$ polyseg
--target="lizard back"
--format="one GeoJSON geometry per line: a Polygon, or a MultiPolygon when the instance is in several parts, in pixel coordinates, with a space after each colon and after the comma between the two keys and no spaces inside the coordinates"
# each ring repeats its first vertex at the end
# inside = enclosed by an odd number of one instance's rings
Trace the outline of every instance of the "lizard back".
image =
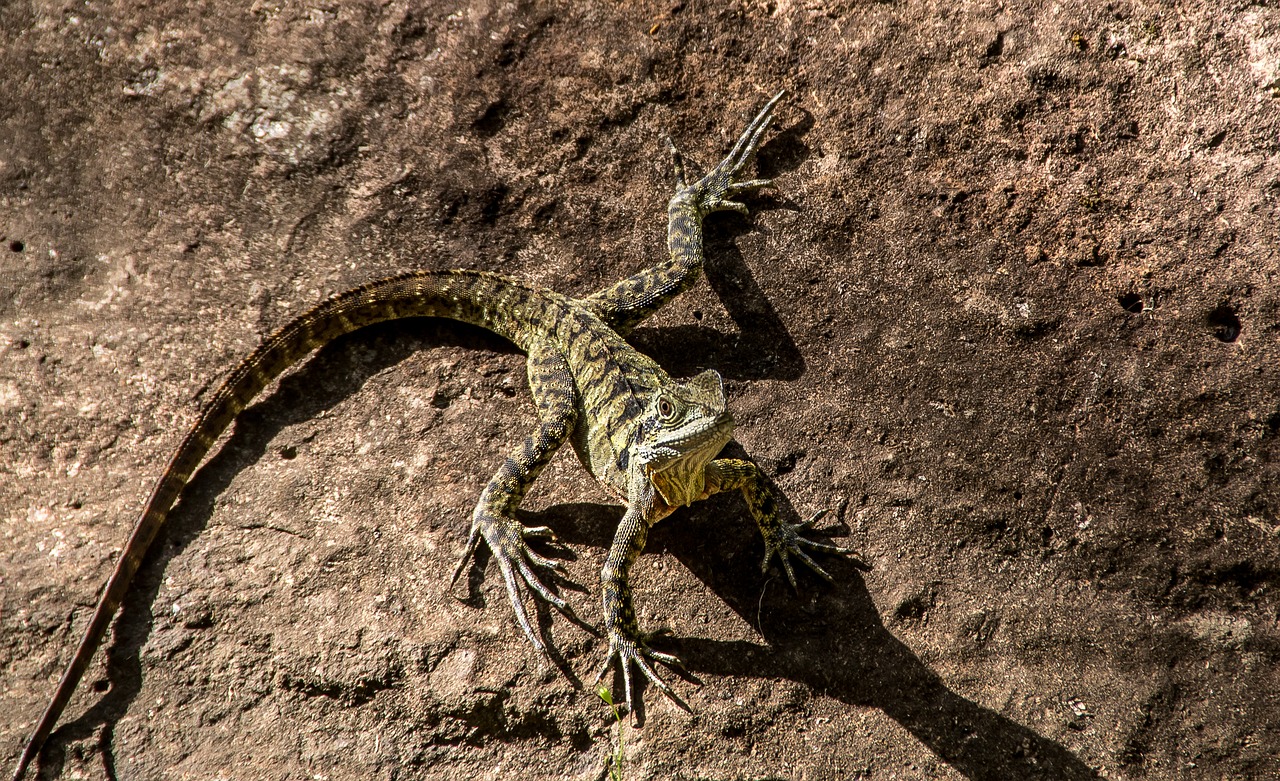
{"type": "Polygon", "coordinates": [[[627,499],[627,475],[630,451],[636,435],[636,426],[652,395],[671,380],[665,371],[653,360],[636,350],[591,311],[571,300],[566,310],[562,312],[556,335],[569,365],[577,393],[577,405],[580,411],[571,442],[581,462],[602,483],[621,499],[627,499]]]}

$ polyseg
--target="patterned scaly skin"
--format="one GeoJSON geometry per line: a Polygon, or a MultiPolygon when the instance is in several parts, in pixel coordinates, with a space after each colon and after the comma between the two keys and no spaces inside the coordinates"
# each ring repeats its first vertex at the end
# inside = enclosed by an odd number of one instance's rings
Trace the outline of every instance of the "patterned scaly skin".
{"type": "Polygon", "coordinates": [[[538,428],[504,461],[482,493],[473,514],[469,540],[453,577],[455,582],[483,538],[499,568],[519,625],[536,649],[546,655],[546,647],[529,622],[519,584],[564,611],[567,605],[541,582],[533,566],[559,570],[560,565],[528,548],[525,538],[552,535],[547,527],[525,528],[514,516],[523,496],[556,450],[568,440],[588,470],[627,505],[601,574],[605,630],[610,644],[600,675],[615,661],[622,670],[629,707],[632,703],[631,667],[638,667],[661,692],[684,706],[647,660],[676,664],[676,657],[649,649],[636,621],[627,573],[642,551],[650,527],[678,507],[722,491],[741,490],[766,542],[763,569],[776,553],[794,587],[793,555],[829,581],[830,577],[803,548],[842,553],[842,548],[805,539],[797,533],[808,524],[788,524],[779,517],[776,501],[758,466],[747,460],[714,458],[732,436],[733,422],[727,410],[720,375],[709,370],[682,384],[670,378],[656,363],[627,345],[622,336],[694,282],[703,266],[702,221],[707,214],[722,210],[747,211],[733,196],[769,184],[767,180],[737,180],[767,130],[779,92],[750,123],[728,156],[705,177],[686,185],[683,162],[673,147],[678,189],[669,206],[669,260],[585,298],[574,299],[503,276],[475,271],[413,272],[369,283],[334,296],[285,325],[239,364],[207,402],[161,476],[104,589],[79,646],[20,759],[13,779],[20,780],[56,723],[102,639],[140,563],[189,478],[236,416],[281,373],[335,337],[374,323],[406,317],[444,317],[479,325],[512,341],[528,354],[528,380],[539,418],[538,428]]]}

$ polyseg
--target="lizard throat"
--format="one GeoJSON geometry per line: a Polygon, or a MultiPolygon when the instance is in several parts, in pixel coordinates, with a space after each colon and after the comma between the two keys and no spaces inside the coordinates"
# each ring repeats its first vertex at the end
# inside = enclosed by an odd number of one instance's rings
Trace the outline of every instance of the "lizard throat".
{"type": "Polygon", "coordinates": [[[671,462],[649,472],[650,481],[665,503],[673,507],[688,505],[702,498],[705,491],[705,467],[723,448],[732,437],[733,421],[731,416],[725,413],[718,418],[713,427],[702,433],[697,442],[692,444],[687,443],[682,446],[683,455],[671,462]]]}

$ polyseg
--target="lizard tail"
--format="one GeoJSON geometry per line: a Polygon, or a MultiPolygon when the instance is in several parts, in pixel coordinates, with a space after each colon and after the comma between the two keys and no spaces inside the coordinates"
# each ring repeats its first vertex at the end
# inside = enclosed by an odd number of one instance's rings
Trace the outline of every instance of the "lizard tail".
{"type": "Polygon", "coordinates": [[[413,272],[372,282],[335,295],[278,329],[236,367],[205,404],[160,477],[103,590],[78,647],[20,758],[12,779],[20,781],[52,731],[101,642],[141,562],[190,477],[237,415],[281,373],[330,340],[368,325],[398,318],[425,316],[447,317],[487,328],[525,347],[529,324],[537,323],[545,307],[553,304],[548,294],[499,275],[468,271],[413,272]]]}

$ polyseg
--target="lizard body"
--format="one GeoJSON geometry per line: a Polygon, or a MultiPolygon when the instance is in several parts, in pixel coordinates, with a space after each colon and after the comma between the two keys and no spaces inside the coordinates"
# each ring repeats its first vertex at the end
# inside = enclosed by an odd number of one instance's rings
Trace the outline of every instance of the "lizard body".
{"type": "Polygon", "coordinates": [[[560,570],[560,565],[528,548],[525,538],[552,535],[547,527],[525,528],[514,516],[524,494],[557,449],[568,441],[588,470],[627,506],[601,574],[604,621],[609,647],[601,675],[616,661],[624,677],[627,704],[632,704],[631,666],[635,665],[662,692],[683,706],[646,659],[675,664],[677,658],[648,648],[636,622],[627,572],[643,549],[649,528],[676,508],[721,491],[741,490],[766,540],[765,566],[776,553],[794,586],[791,555],[828,577],[803,547],[839,553],[844,549],[800,537],[801,524],[784,523],[764,475],[751,460],[714,458],[733,435],[720,375],[709,370],[686,382],[677,382],[623,339],[632,328],[696,281],[703,263],[702,218],[713,211],[747,209],[731,197],[769,183],[764,180],[737,181],[759,144],[781,92],[756,115],[725,160],[694,184],[685,184],[682,158],[673,150],[679,187],[668,208],[668,260],[584,298],[575,299],[496,274],[472,271],[412,272],[365,284],[334,296],[284,325],[235,367],[203,407],[159,479],[105,587],[79,645],[20,758],[13,778],[18,781],[47,739],[104,636],[140,564],[187,481],[237,415],[281,373],[338,336],[378,322],[407,317],[445,317],[481,326],[509,339],[528,355],[528,377],[539,420],[536,430],[502,462],[473,511],[470,535],[453,577],[455,583],[482,538],[491,549],[522,630],[536,649],[546,655],[545,644],[529,623],[520,585],[564,611],[567,604],[542,583],[532,566],[560,570]]]}

